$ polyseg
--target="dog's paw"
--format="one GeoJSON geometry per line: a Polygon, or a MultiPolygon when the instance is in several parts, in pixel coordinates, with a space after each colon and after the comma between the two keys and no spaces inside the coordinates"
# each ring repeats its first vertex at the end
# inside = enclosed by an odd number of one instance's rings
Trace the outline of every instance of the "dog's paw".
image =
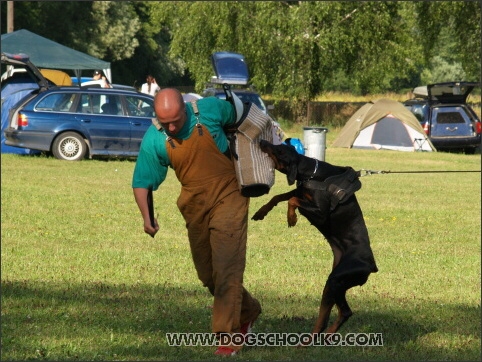
{"type": "Polygon", "coordinates": [[[252,217],[252,220],[263,220],[266,215],[268,214],[271,209],[272,208],[267,207],[267,205],[265,205],[259,209],[252,217]]]}
{"type": "Polygon", "coordinates": [[[288,226],[290,227],[294,227],[296,225],[297,221],[297,217],[296,215],[292,216],[290,216],[292,215],[288,216],[288,226]]]}
{"type": "Polygon", "coordinates": [[[258,211],[253,215],[251,219],[256,221],[261,220],[263,220],[266,215],[266,213],[262,212],[260,210],[258,211]]]}

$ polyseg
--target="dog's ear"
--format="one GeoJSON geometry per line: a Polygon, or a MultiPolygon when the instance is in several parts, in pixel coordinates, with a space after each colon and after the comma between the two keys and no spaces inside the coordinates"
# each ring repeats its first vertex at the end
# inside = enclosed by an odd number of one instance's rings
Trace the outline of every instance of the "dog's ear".
{"type": "Polygon", "coordinates": [[[291,163],[288,170],[287,175],[287,179],[288,185],[293,185],[296,180],[297,172],[297,168],[296,164],[291,163]]]}

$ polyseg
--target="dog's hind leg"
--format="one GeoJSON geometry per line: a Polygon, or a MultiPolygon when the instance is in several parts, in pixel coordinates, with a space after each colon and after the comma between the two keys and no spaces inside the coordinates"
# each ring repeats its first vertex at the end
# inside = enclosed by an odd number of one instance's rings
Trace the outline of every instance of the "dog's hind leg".
{"type": "MultiPolygon", "coordinates": [[[[329,327],[325,333],[330,334],[335,333],[341,326],[352,314],[352,313],[348,305],[344,299],[344,292],[343,294],[344,305],[340,299],[341,298],[336,297],[337,291],[334,292],[333,284],[333,280],[329,279],[324,288],[320,305],[318,317],[312,331],[312,339],[315,334],[320,334],[327,328],[332,308],[336,304],[338,311],[338,319],[329,327]]],[[[309,345],[309,343],[301,345],[309,345]]]]}
{"type": "Polygon", "coordinates": [[[318,318],[312,332],[314,334],[324,332],[329,334],[337,332],[338,330],[353,314],[346,300],[346,291],[353,286],[352,282],[344,280],[340,282],[337,278],[332,278],[330,277],[327,282],[324,289],[320,306],[318,318]],[[334,305],[336,305],[338,312],[337,318],[333,324],[328,328],[327,328],[331,311],[334,305]]]}
{"type": "Polygon", "coordinates": [[[342,325],[351,317],[353,313],[348,304],[346,297],[346,292],[351,288],[358,285],[363,285],[367,281],[369,273],[358,273],[356,274],[352,274],[346,275],[341,278],[341,281],[336,277],[332,279],[330,278],[333,282],[335,304],[338,310],[338,314],[337,318],[333,324],[327,329],[326,333],[333,333],[337,332],[342,325]]]}
{"type": "MultiPolygon", "coordinates": [[[[314,334],[320,333],[325,330],[328,324],[329,319],[331,311],[336,302],[336,297],[337,293],[335,285],[332,278],[329,278],[324,288],[320,305],[318,317],[312,332],[314,334]]],[[[337,247],[336,247],[334,243],[330,243],[334,258],[333,261],[332,271],[334,270],[341,260],[342,254],[341,250],[337,247]]],[[[340,310],[338,306],[337,303],[338,310],[340,310]]]]}
{"type": "Polygon", "coordinates": [[[328,281],[325,285],[322,296],[319,311],[318,317],[316,321],[315,325],[312,331],[312,334],[318,334],[325,330],[328,324],[329,319],[330,315],[332,309],[335,304],[335,300],[331,289],[328,281]]]}
{"type": "Polygon", "coordinates": [[[337,332],[339,329],[353,314],[346,300],[346,290],[340,290],[339,296],[335,297],[335,304],[338,311],[338,315],[335,321],[326,331],[328,334],[337,332]]]}

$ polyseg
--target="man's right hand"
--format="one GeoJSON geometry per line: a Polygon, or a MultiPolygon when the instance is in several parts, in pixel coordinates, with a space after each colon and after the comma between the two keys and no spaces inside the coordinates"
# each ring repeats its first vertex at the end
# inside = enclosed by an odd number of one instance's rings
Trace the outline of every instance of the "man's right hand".
{"type": "Polygon", "coordinates": [[[157,220],[154,216],[154,209],[152,193],[149,189],[141,188],[133,188],[133,191],[135,199],[144,221],[144,232],[148,234],[152,237],[156,234],[159,229],[159,226],[157,220]]]}
{"type": "Polygon", "coordinates": [[[152,226],[151,221],[150,219],[144,220],[144,232],[148,234],[153,238],[154,238],[155,234],[158,232],[159,228],[158,222],[156,218],[154,220],[154,227],[152,226]]]}

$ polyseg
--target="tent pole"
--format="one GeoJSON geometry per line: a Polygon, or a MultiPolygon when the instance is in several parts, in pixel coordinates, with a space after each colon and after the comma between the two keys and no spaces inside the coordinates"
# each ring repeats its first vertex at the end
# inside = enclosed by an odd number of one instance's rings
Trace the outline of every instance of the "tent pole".
{"type": "Polygon", "coordinates": [[[81,84],[81,70],[79,69],[75,69],[74,72],[77,78],[78,85],[80,88],[81,84]]]}

